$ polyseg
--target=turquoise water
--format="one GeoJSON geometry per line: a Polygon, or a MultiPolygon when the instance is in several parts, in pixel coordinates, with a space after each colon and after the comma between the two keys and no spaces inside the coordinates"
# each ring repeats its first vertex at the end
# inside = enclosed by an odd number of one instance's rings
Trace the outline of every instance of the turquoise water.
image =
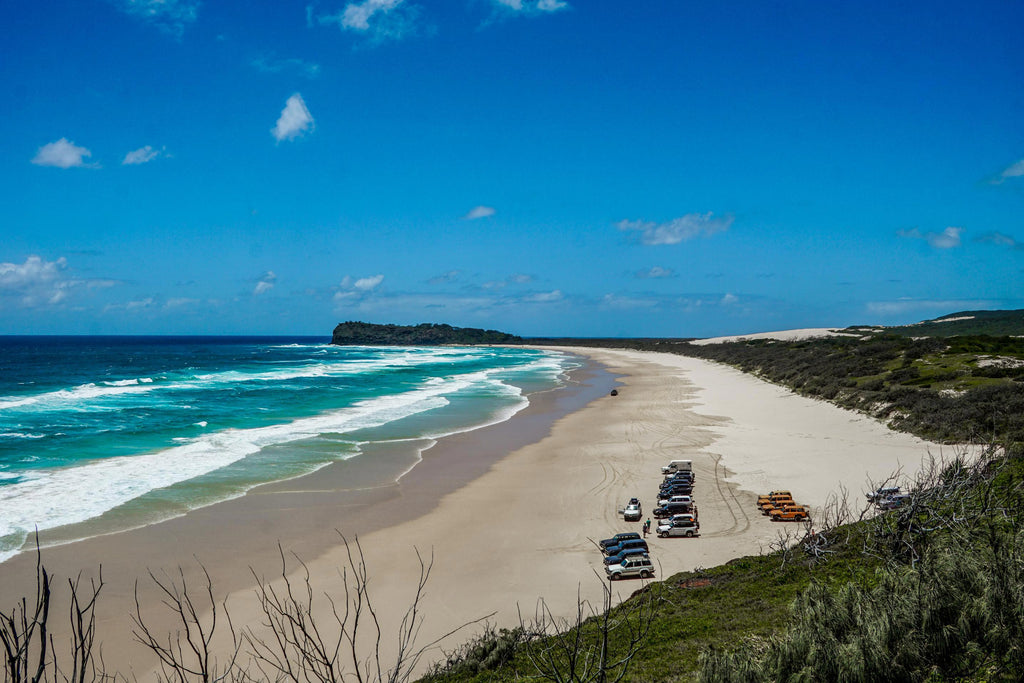
{"type": "Polygon", "coordinates": [[[527,405],[530,392],[558,386],[565,371],[575,365],[571,355],[529,349],[476,347],[411,348],[335,347],[311,338],[0,337],[0,560],[15,552],[33,528],[44,530],[91,520],[115,508],[159,500],[165,509],[189,509],[235,496],[258,484],[306,474],[334,461],[360,455],[366,443],[410,438],[437,437],[505,420],[527,405]]]}

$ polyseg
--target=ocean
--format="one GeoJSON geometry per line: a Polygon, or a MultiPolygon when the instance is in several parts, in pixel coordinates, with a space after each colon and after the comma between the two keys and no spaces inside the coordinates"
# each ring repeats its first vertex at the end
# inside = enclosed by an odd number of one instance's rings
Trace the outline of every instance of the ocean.
{"type": "Polygon", "coordinates": [[[33,530],[67,529],[98,518],[115,519],[114,527],[141,526],[240,495],[260,484],[298,477],[340,460],[373,457],[377,445],[398,441],[430,440],[507,420],[529,404],[528,395],[560,386],[579,360],[570,354],[532,349],[488,347],[337,347],[322,338],[243,337],[0,337],[0,562],[18,552],[33,530]]]}

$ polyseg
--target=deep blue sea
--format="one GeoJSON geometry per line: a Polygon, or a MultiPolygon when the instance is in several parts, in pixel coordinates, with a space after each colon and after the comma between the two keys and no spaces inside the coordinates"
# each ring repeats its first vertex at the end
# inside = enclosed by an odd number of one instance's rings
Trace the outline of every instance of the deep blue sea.
{"type": "Polygon", "coordinates": [[[337,460],[359,456],[368,442],[443,436],[507,419],[528,404],[527,394],[559,385],[566,371],[579,364],[571,355],[531,349],[476,347],[336,347],[319,338],[161,337],[0,337],[0,561],[12,555],[34,528],[45,530],[92,519],[122,506],[143,506],[148,499],[162,510],[186,510],[236,496],[258,484],[303,475],[337,460]]]}

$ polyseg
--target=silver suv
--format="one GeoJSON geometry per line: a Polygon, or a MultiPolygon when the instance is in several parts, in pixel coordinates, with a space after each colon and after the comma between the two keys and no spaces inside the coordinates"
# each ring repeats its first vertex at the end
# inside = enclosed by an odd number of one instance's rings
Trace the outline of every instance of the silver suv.
{"type": "Polygon", "coordinates": [[[610,580],[615,580],[623,578],[636,577],[644,579],[652,578],[654,575],[654,569],[653,564],[649,556],[645,555],[636,555],[625,558],[621,564],[607,565],[605,570],[610,580]]]}

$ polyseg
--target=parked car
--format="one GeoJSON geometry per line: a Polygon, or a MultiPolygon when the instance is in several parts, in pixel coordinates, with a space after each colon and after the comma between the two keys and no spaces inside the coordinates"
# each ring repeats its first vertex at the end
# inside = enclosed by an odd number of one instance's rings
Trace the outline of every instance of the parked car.
{"type": "Polygon", "coordinates": [[[667,499],[677,495],[684,495],[689,496],[693,494],[693,490],[692,487],[686,486],[676,486],[660,489],[657,496],[659,500],[667,499]]]}
{"type": "Polygon", "coordinates": [[[608,539],[604,539],[598,542],[602,549],[619,544],[620,543],[625,540],[634,539],[641,539],[640,533],[636,532],[621,532],[608,539]]]}
{"type": "Polygon", "coordinates": [[[619,554],[621,551],[634,548],[643,548],[645,551],[649,549],[646,541],[642,539],[627,539],[616,545],[610,546],[605,549],[605,555],[609,556],[619,554]]]}
{"type": "Polygon", "coordinates": [[[809,518],[809,512],[806,507],[793,505],[771,510],[769,516],[772,521],[801,521],[809,518]]]}
{"type": "Polygon", "coordinates": [[[633,498],[626,507],[623,513],[624,517],[624,521],[639,521],[642,517],[642,506],[636,498],[633,498]]]}
{"type": "Polygon", "coordinates": [[[691,495],[674,495],[657,501],[660,507],[672,503],[683,503],[692,504],[693,502],[691,495]]]}
{"type": "Polygon", "coordinates": [[[644,579],[654,577],[654,571],[653,563],[649,556],[632,556],[624,560],[621,564],[607,565],[605,570],[610,580],[616,580],[624,578],[637,577],[644,579]]]}
{"type": "Polygon", "coordinates": [[[619,564],[626,558],[636,555],[644,555],[648,553],[647,549],[637,547],[639,548],[630,548],[623,550],[616,554],[604,558],[604,565],[619,564]]]}
{"type": "Polygon", "coordinates": [[[757,506],[760,507],[769,502],[772,497],[781,496],[787,496],[791,498],[791,492],[786,490],[773,490],[767,494],[758,496],[757,502],[757,506]]]}
{"type": "Polygon", "coordinates": [[[663,525],[658,527],[658,536],[663,538],[672,537],[694,537],[699,535],[699,524],[694,521],[677,524],[663,525]]]}
{"type": "Polygon", "coordinates": [[[695,481],[695,474],[691,471],[678,471],[676,472],[665,475],[664,481],[695,481]]]}
{"type": "Polygon", "coordinates": [[[667,503],[669,504],[655,508],[652,513],[655,517],[660,518],[668,517],[677,514],[693,512],[693,507],[692,503],[667,503]]]}
{"type": "Polygon", "coordinates": [[[697,521],[696,507],[694,507],[693,512],[676,514],[663,520],[662,524],[667,525],[693,521],[697,521]]]}
{"type": "Polygon", "coordinates": [[[886,499],[901,493],[901,487],[897,486],[892,486],[888,487],[881,487],[871,492],[865,494],[868,501],[872,503],[877,503],[882,500],[886,499]]]}
{"type": "Polygon", "coordinates": [[[900,507],[910,500],[911,496],[910,494],[902,493],[898,493],[883,499],[875,503],[880,510],[892,510],[900,507]]]}
{"type": "Polygon", "coordinates": [[[692,460],[672,460],[668,465],[661,468],[663,474],[669,474],[678,471],[692,471],[692,460]]]}

